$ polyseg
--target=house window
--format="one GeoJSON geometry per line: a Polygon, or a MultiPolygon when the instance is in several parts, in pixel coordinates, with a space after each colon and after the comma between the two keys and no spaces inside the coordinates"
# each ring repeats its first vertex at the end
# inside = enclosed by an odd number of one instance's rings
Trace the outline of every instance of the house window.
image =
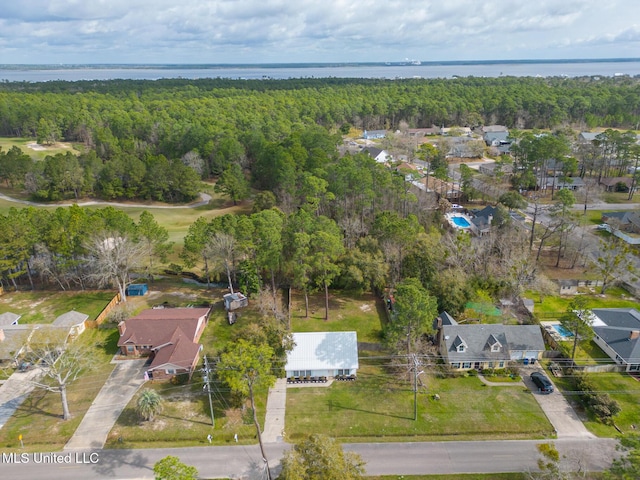
{"type": "Polygon", "coordinates": [[[130,352],[134,352],[134,346],[127,346],[127,351],[130,352]]]}
{"type": "Polygon", "coordinates": [[[491,346],[491,352],[499,352],[500,348],[500,345],[496,343],[491,346]]]}
{"type": "Polygon", "coordinates": [[[174,369],[165,369],[166,373],[172,375],[176,374],[176,370],[174,369]]]}
{"type": "Polygon", "coordinates": [[[640,371],[640,364],[633,364],[635,365],[630,365],[629,371],[640,371]]]}
{"type": "Polygon", "coordinates": [[[459,369],[460,367],[460,363],[458,362],[451,364],[452,368],[459,369]]]}
{"type": "Polygon", "coordinates": [[[296,371],[298,370],[294,371],[293,372],[293,377],[294,375],[296,377],[301,376],[300,373],[300,371],[296,371]]]}
{"type": "Polygon", "coordinates": [[[471,362],[464,362],[462,368],[465,369],[470,369],[471,367],[471,362]]]}
{"type": "Polygon", "coordinates": [[[348,375],[350,374],[350,370],[348,369],[338,369],[337,371],[337,375],[348,375]]]}
{"type": "Polygon", "coordinates": [[[623,360],[621,356],[620,358],[620,356],[616,354],[616,358],[615,359],[617,363],[623,363],[622,360],[623,360]]]}
{"type": "Polygon", "coordinates": [[[494,362],[489,362],[488,365],[489,368],[493,368],[494,366],[494,362]]]}
{"type": "Polygon", "coordinates": [[[499,368],[503,368],[505,364],[505,362],[504,361],[500,361],[499,364],[499,368]]]}
{"type": "Polygon", "coordinates": [[[464,352],[465,350],[465,346],[464,344],[460,344],[457,348],[457,351],[460,352],[464,352]]]}

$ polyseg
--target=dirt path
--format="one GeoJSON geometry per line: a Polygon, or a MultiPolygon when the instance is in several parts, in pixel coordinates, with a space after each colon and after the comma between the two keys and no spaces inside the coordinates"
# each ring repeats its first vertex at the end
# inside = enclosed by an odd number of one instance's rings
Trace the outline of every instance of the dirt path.
{"type": "Polygon", "coordinates": [[[202,206],[207,205],[211,199],[211,195],[204,193],[200,193],[200,201],[191,204],[175,206],[171,205],[152,205],[141,203],[123,203],[94,200],[82,202],[67,202],[51,204],[41,203],[18,199],[0,193],[0,199],[29,206],[42,207],[63,207],[77,205],[82,207],[86,206],[101,205],[118,207],[141,208],[177,209],[188,208],[196,208],[202,206]]]}

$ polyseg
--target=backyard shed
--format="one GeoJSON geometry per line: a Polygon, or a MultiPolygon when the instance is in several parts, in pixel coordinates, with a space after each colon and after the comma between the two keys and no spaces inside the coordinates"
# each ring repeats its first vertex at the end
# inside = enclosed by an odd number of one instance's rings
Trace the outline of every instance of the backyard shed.
{"type": "Polygon", "coordinates": [[[239,292],[230,293],[223,295],[224,304],[226,311],[231,311],[248,306],[248,300],[246,296],[239,292]]]}
{"type": "Polygon", "coordinates": [[[129,296],[143,296],[147,294],[148,292],[148,285],[146,284],[133,284],[128,286],[126,290],[126,294],[129,296]]]}
{"type": "Polygon", "coordinates": [[[287,377],[334,377],[340,375],[355,375],[359,367],[358,358],[357,332],[307,332],[305,333],[293,333],[294,348],[287,356],[287,363],[285,367],[287,377]]]}

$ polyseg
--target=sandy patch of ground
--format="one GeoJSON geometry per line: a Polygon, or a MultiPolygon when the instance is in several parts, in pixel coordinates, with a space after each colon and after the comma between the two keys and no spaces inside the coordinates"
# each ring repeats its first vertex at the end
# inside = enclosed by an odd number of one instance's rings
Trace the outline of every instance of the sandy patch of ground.
{"type": "Polygon", "coordinates": [[[58,149],[70,149],[72,145],[65,143],[56,143],[52,145],[42,145],[35,142],[32,142],[25,145],[29,148],[36,151],[42,151],[58,149]]]}
{"type": "Polygon", "coordinates": [[[33,150],[39,151],[43,151],[47,148],[42,145],[35,143],[30,143],[26,145],[29,148],[33,150]]]}
{"type": "Polygon", "coordinates": [[[363,304],[359,307],[361,311],[365,312],[369,312],[372,310],[372,306],[369,304],[363,304]]]}

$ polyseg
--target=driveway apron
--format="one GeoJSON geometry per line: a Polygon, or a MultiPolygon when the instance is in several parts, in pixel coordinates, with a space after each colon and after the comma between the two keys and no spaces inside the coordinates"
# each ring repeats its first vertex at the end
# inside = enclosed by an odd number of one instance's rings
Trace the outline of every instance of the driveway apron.
{"type": "Polygon", "coordinates": [[[282,378],[276,380],[275,385],[269,389],[265,419],[264,431],[262,437],[264,443],[272,443],[283,442],[285,421],[286,393],[286,379],[282,378]]]}

